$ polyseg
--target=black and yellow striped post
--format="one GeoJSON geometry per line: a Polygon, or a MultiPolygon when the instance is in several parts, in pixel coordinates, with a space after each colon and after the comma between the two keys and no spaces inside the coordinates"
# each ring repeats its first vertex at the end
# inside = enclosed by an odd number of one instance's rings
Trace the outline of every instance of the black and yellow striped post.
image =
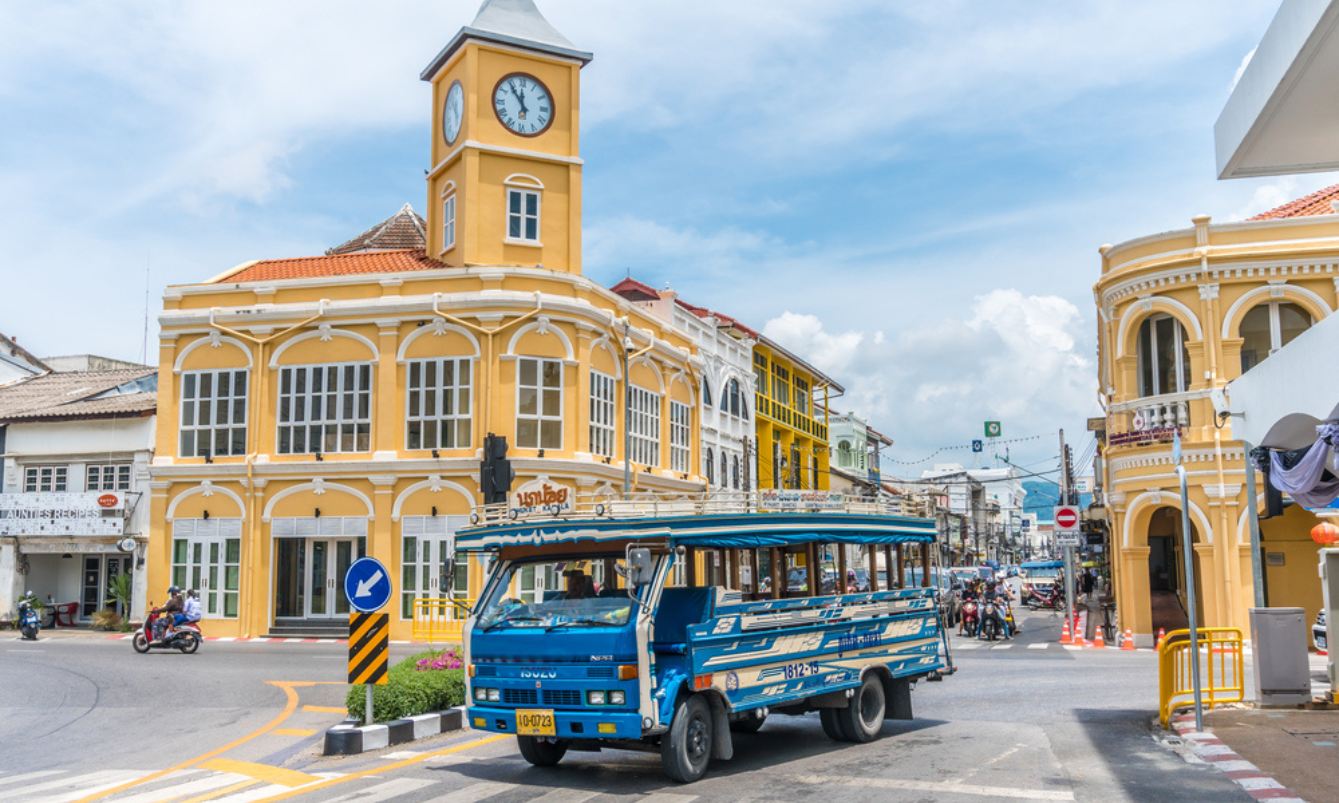
{"type": "Polygon", "coordinates": [[[373,721],[372,698],[371,686],[388,684],[389,644],[388,613],[367,613],[354,611],[350,613],[348,665],[348,682],[352,685],[365,685],[367,693],[365,719],[369,725],[373,721]]]}

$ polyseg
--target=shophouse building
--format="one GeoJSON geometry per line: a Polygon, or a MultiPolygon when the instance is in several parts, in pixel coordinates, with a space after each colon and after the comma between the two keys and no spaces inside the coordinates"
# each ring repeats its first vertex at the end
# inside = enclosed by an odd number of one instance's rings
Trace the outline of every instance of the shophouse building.
{"type": "MultiPolygon", "coordinates": [[[[322,256],[250,261],[201,282],[168,287],[161,316],[159,426],[152,485],[151,586],[200,572],[225,578],[224,606],[206,617],[210,634],[336,633],[348,627],[341,580],[349,563],[362,553],[380,558],[396,578],[391,637],[410,638],[429,603],[471,598],[479,589],[481,565],[462,561],[447,577],[453,535],[481,502],[480,469],[486,435],[505,436],[512,470],[511,505],[570,505],[577,496],[610,498],[647,491],[699,494],[703,486],[699,404],[701,364],[691,339],[666,321],[582,276],[582,169],[578,122],[581,70],[591,58],[559,34],[529,2],[490,1],[430,62],[420,77],[431,85],[431,147],[426,164],[427,211],[423,247],[339,247],[322,256]]],[[[525,577],[525,596],[558,586],[558,577],[525,577]]]]}
{"type": "Polygon", "coordinates": [[[985,485],[960,464],[937,464],[921,473],[921,487],[938,492],[946,499],[945,510],[956,519],[956,527],[951,527],[946,545],[948,562],[954,565],[973,565],[993,558],[998,551],[995,539],[998,534],[998,505],[988,495],[985,485]]]}
{"type": "MultiPolygon", "coordinates": [[[[139,366],[98,370],[46,371],[0,385],[0,441],[4,467],[0,475],[0,616],[12,616],[20,596],[29,591],[61,611],[60,624],[85,624],[101,609],[112,607],[125,617],[142,617],[148,595],[143,565],[149,530],[148,469],[154,443],[157,375],[154,368],[139,366]],[[129,606],[112,602],[110,588],[117,575],[132,575],[132,599],[129,606]]],[[[93,362],[125,366],[129,364],[99,359],[93,362]]]]}
{"type": "Polygon", "coordinates": [[[883,448],[893,444],[893,440],[867,424],[864,420],[852,413],[832,414],[830,421],[830,476],[831,488],[851,494],[873,498],[885,497],[889,495],[883,487],[880,468],[881,452],[883,448]]]}
{"type": "Polygon", "coordinates": [[[830,489],[829,413],[831,400],[845,392],[843,386],[804,360],[765,336],[759,335],[752,354],[755,384],[756,440],[754,457],[758,489],[830,489]]]}
{"type": "MultiPolygon", "coordinates": [[[[1210,396],[1334,310],[1339,274],[1339,187],[1331,187],[1243,222],[1213,223],[1207,215],[1193,218],[1189,227],[1101,247],[1101,275],[1093,290],[1099,314],[1099,384],[1106,415],[1101,460],[1114,580],[1120,621],[1146,643],[1158,629],[1184,626],[1186,620],[1180,501],[1172,441],[1179,434],[1189,481],[1189,506],[1200,624],[1248,628],[1247,610],[1254,605],[1243,448],[1233,437],[1230,418],[1217,416],[1210,396]]],[[[1322,602],[1315,578],[1316,547],[1307,534],[1318,519],[1298,505],[1289,505],[1284,515],[1260,522],[1267,605],[1304,607],[1312,618],[1322,602]]]]}
{"type": "Polygon", "coordinates": [[[701,381],[699,397],[701,474],[709,490],[718,494],[754,490],[754,469],[749,458],[754,452],[755,421],[753,401],[755,397],[752,350],[758,339],[757,333],[725,314],[685,302],[671,289],[659,290],[630,277],[610,289],[689,337],[700,361],[701,381]]]}

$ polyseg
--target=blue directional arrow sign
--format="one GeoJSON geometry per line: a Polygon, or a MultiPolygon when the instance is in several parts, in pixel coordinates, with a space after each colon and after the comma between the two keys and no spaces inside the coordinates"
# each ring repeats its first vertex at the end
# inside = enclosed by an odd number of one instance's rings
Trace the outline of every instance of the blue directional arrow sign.
{"type": "Polygon", "coordinates": [[[368,613],[377,611],[387,604],[392,594],[390,576],[384,565],[377,559],[370,557],[363,557],[351,564],[344,578],[344,592],[352,607],[358,611],[368,613]]]}

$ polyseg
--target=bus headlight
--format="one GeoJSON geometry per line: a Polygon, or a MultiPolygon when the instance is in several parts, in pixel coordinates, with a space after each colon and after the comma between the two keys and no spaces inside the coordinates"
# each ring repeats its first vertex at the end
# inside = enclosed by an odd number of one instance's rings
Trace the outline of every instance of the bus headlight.
{"type": "Polygon", "coordinates": [[[496,702],[500,701],[500,693],[498,689],[490,688],[486,690],[487,701],[492,702],[496,702]]]}
{"type": "Polygon", "coordinates": [[[482,701],[486,700],[486,689],[482,687],[475,687],[473,691],[473,695],[475,700],[482,701]]]}
{"type": "Polygon", "coordinates": [[[593,690],[587,692],[587,703],[590,705],[604,705],[606,702],[606,693],[601,690],[593,690]]]}
{"type": "Polygon", "coordinates": [[[626,704],[626,696],[624,691],[620,690],[613,690],[608,693],[608,704],[619,706],[626,704]]]}

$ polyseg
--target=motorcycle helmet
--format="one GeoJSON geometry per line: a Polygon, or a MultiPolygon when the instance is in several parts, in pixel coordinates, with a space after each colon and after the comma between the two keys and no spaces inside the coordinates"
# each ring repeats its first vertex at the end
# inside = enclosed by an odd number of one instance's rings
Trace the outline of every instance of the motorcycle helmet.
{"type": "Polygon", "coordinates": [[[167,592],[169,596],[174,596],[180,593],[180,588],[174,585],[172,585],[168,588],[167,592]]]}

